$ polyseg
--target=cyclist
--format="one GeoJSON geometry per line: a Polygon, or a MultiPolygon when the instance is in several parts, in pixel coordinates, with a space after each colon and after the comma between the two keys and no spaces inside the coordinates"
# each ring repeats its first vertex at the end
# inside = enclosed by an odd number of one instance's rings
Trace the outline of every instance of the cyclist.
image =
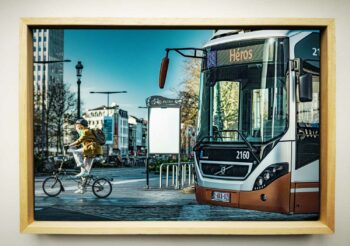
{"type": "MultiPolygon", "coordinates": [[[[77,147],[82,145],[82,147],[77,149],[71,150],[75,159],[77,166],[81,168],[81,172],[75,176],[78,177],[85,177],[89,175],[94,159],[98,155],[103,155],[102,147],[97,143],[96,138],[92,131],[88,127],[88,122],[84,119],[78,119],[75,123],[75,129],[79,134],[79,138],[68,146],[73,148],[73,146],[77,147]]],[[[74,193],[85,193],[85,188],[81,187],[74,193]]]]}

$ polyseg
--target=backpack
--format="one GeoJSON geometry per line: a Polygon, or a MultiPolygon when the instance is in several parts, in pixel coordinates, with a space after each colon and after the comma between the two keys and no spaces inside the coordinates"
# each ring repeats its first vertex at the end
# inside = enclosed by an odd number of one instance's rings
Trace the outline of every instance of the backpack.
{"type": "Polygon", "coordinates": [[[95,138],[97,143],[102,146],[103,145],[104,145],[106,141],[104,132],[100,129],[98,128],[93,129],[91,130],[95,138]]]}

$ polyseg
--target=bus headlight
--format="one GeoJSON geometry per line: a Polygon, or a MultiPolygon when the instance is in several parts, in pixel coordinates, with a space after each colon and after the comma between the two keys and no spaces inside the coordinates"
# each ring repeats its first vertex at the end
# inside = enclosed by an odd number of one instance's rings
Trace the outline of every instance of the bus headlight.
{"type": "Polygon", "coordinates": [[[266,182],[267,181],[271,178],[270,170],[266,170],[265,172],[264,170],[263,177],[266,182]]]}
{"type": "Polygon", "coordinates": [[[256,185],[258,186],[262,186],[264,182],[263,178],[260,176],[256,179],[256,185]]]}
{"type": "Polygon", "coordinates": [[[271,165],[264,170],[257,178],[254,185],[253,190],[259,190],[264,188],[278,178],[288,173],[288,167],[289,167],[288,163],[279,163],[271,165]]]}

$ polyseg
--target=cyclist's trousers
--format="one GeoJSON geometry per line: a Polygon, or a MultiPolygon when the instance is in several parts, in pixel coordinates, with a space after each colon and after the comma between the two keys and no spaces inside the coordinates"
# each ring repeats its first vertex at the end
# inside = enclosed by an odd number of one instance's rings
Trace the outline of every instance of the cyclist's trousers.
{"type": "Polygon", "coordinates": [[[81,166],[81,171],[84,171],[90,173],[94,159],[95,158],[87,157],[83,157],[83,148],[79,148],[81,149],[73,149],[71,150],[74,158],[77,165],[80,164],[81,166]]]}

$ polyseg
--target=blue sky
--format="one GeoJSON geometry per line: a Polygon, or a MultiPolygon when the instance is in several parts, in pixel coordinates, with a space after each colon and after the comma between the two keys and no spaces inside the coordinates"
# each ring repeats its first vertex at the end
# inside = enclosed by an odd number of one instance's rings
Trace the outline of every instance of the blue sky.
{"type": "Polygon", "coordinates": [[[65,59],[72,59],[71,63],[65,63],[64,68],[64,81],[70,85],[72,91],[76,92],[77,88],[76,82],[77,80],[75,66],[79,59],[83,64],[84,68],[82,73],[81,96],[81,100],[85,103],[82,112],[88,109],[107,104],[107,96],[99,94],[90,94],[89,91],[111,91],[126,90],[128,94],[116,94],[110,96],[110,103],[115,102],[132,115],[146,118],[147,113],[145,109],[138,109],[138,106],[145,106],[145,99],[152,95],[161,95],[169,97],[174,97],[171,91],[172,88],[178,88],[184,78],[183,71],[185,58],[175,53],[170,53],[170,62],[168,72],[167,83],[164,90],[159,89],[158,82],[160,65],[161,61],[165,54],[165,48],[184,47],[202,47],[205,42],[212,36],[213,30],[129,30],[65,30],[64,37],[64,55],[65,59]]]}

